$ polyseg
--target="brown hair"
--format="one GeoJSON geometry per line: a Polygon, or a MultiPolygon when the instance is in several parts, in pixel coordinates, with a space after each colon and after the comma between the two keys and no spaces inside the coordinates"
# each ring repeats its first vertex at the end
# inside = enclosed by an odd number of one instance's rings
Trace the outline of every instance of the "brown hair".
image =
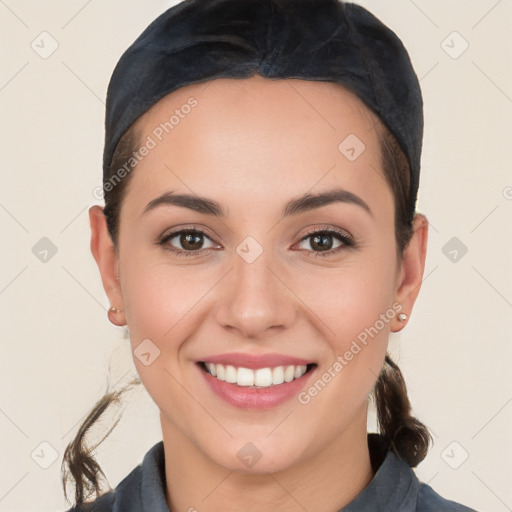
{"type": "MultiPolygon", "coordinates": [[[[412,415],[405,382],[400,370],[387,354],[382,369],[373,390],[376,406],[379,429],[386,442],[387,447],[413,467],[420,463],[427,454],[431,437],[426,427],[412,415]]],[[[117,424],[118,419],[101,441],[92,448],[88,448],[85,438],[90,428],[112,404],[117,403],[124,392],[135,384],[140,384],[140,380],[135,379],[119,391],[115,392],[107,391],[82,423],[75,437],[66,448],[62,464],[62,481],[66,498],[67,475],[64,467],[66,463],[75,484],[75,503],[80,506],[95,491],[97,498],[102,490],[99,481],[100,474],[105,476],[91,452],[110,434],[117,424]]],[[[395,235],[398,258],[401,259],[413,233],[412,222],[414,217],[409,212],[414,210],[410,197],[409,189],[410,185],[408,161],[395,138],[377,117],[376,126],[377,134],[381,149],[381,163],[385,178],[393,193],[395,204],[395,235]]],[[[124,199],[131,172],[104,194],[105,204],[104,213],[112,243],[117,247],[121,205],[124,199]]],[[[136,122],[122,137],[115,151],[106,182],[126,163],[137,147],[136,122]]]]}

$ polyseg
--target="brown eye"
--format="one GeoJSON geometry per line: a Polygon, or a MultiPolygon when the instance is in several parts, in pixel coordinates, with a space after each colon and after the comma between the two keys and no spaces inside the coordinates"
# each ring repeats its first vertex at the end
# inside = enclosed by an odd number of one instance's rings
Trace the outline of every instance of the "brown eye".
{"type": "Polygon", "coordinates": [[[182,230],[173,232],[166,235],[159,241],[159,244],[168,250],[177,254],[185,256],[199,254],[204,250],[216,247],[209,237],[202,231],[194,229],[190,229],[188,230],[182,230]],[[205,247],[205,242],[210,244],[205,247]]]}
{"type": "Polygon", "coordinates": [[[315,253],[315,256],[327,256],[332,255],[345,248],[354,247],[355,244],[350,236],[343,231],[325,229],[313,231],[301,239],[302,248],[315,253]]]}
{"type": "Polygon", "coordinates": [[[333,243],[333,239],[332,235],[324,233],[326,234],[316,234],[309,237],[311,239],[310,244],[313,249],[317,249],[323,251],[332,249],[333,243]]]}
{"type": "Polygon", "coordinates": [[[179,235],[179,242],[185,250],[197,250],[203,248],[199,246],[201,246],[203,242],[203,235],[194,233],[183,233],[179,235]]]}

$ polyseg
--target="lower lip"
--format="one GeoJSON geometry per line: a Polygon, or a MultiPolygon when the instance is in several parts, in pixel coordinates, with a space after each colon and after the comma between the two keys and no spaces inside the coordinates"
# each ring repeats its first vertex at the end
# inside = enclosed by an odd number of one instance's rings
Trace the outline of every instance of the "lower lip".
{"type": "Polygon", "coordinates": [[[255,388],[240,386],[220,380],[210,374],[199,365],[198,366],[200,372],[212,391],[218,396],[231,405],[239,408],[250,409],[269,409],[278,406],[298,394],[308,381],[315,368],[313,368],[299,378],[287,383],[259,388],[255,388]]]}

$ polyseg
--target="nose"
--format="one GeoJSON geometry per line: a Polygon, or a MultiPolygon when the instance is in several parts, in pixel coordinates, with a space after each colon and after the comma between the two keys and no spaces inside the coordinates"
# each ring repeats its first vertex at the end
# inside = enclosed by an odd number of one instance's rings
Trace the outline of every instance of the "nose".
{"type": "Polygon", "coordinates": [[[246,339],[261,339],[268,335],[269,330],[283,330],[293,325],[298,311],[296,302],[287,277],[282,269],[277,263],[270,250],[264,250],[253,262],[234,252],[233,257],[233,268],[221,285],[219,292],[217,304],[217,321],[223,328],[238,331],[238,335],[246,339]]]}

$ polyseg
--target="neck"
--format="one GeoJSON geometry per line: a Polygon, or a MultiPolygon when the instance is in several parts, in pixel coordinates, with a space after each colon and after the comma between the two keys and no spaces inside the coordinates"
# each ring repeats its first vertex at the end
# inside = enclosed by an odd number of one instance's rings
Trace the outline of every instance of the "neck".
{"type": "Polygon", "coordinates": [[[243,510],[249,512],[272,508],[284,512],[296,512],[304,510],[314,510],[320,512],[331,512],[338,511],[349,503],[366,487],[373,477],[367,441],[366,424],[366,413],[345,430],[343,434],[312,457],[303,460],[283,470],[271,473],[249,474],[231,470],[216,464],[202,452],[185,436],[161,417],[165,456],[165,466],[167,490],[167,502],[171,512],[231,512],[243,510]]]}

